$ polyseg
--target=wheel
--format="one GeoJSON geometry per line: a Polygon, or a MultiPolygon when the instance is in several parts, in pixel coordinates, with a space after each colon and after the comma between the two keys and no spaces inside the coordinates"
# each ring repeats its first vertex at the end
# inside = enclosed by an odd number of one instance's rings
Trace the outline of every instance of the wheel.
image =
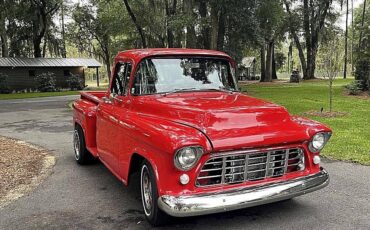
{"type": "Polygon", "coordinates": [[[73,138],[74,152],[75,159],[77,163],[83,165],[87,164],[92,163],[95,159],[87,149],[85,143],[85,139],[83,131],[81,127],[80,126],[76,126],[74,132],[73,138]]]}
{"type": "Polygon", "coordinates": [[[158,192],[155,175],[153,169],[148,161],[144,161],[141,166],[141,173],[140,180],[141,194],[143,209],[147,220],[151,225],[155,226],[159,226],[165,224],[169,216],[165,214],[162,210],[159,209],[157,201],[159,196],[158,197],[158,192]]]}

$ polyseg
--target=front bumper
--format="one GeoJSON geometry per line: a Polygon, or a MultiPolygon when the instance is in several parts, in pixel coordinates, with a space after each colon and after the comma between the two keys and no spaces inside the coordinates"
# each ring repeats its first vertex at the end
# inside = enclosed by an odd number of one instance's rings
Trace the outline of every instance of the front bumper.
{"type": "Polygon", "coordinates": [[[211,194],[194,195],[177,197],[173,196],[165,195],[158,198],[158,205],[163,211],[172,216],[179,217],[193,216],[209,214],[233,210],[265,204],[292,198],[304,194],[323,188],[329,184],[329,175],[325,169],[321,168],[320,172],[312,175],[292,180],[260,186],[251,187],[235,190],[211,194]]]}

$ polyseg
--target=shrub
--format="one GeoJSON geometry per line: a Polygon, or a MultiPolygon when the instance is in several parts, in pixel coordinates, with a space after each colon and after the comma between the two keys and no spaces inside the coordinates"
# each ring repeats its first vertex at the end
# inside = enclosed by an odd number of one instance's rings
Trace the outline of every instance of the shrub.
{"type": "Polygon", "coordinates": [[[68,85],[71,90],[82,90],[84,88],[83,83],[83,81],[79,75],[71,74],[67,80],[68,85]]]}
{"type": "Polygon", "coordinates": [[[7,79],[9,77],[6,74],[0,73],[0,93],[3,94],[7,94],[11,92],[10,87],[9,87],[7,79]]]}
{"type": "Polygon", "coordinates": [[[56,86],[56,79],[55,74],[51,72],[46,72],[48,73],[43,73],[36,76],[35,81],[36,79],[36,83],[37,89],[41,92],[53,92],[57,91],[56,86]]]}
{"type": "Polygon", "coordinates": [[[363,86],[362,81],[358,80],[356,80],[350,83],[350,84],[345,86],[345,87],[348,91],[350,95],[359,95],[363,90],[363,86]]]}
{"type": "Polygon", "coordinates": [[[355,78],[359,82],[361,89],[361,90],[365,91],[370,89],[370,60],[363,58],[365,59],[361,59],[356,63],[355,78]]]}

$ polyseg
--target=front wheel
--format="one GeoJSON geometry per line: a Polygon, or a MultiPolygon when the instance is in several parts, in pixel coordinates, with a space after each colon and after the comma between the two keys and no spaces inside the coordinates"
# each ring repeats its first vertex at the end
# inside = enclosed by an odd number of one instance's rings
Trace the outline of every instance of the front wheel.
{"type": "Polygon", "coordinates": [[[158,192],[155,175],[153,169],[148,161],[144,161],[141,166],[141,175],[140,179],[142,203],[144,211],[146,218],[151,225],[155,226],[159,226],[164,224],[169,217],[163,211],[159,209],[158,204],[158,196],[159,198],[158,192]]]}

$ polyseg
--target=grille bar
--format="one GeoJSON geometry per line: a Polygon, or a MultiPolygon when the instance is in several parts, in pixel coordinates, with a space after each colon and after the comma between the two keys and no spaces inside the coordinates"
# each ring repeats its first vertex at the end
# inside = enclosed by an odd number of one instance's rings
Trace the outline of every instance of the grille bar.
{"type": "Polygon", "coordinates": [[[261,180],[272,177],[280,177],[287,173],[303,170],[304,168],[304,151],[300,148],[290,148],[288,149],[283,149],[271,150],[264,152],[257,152],[247,151],[249,152],[238,151],[237,154],[231,154],[229,155],[225,154],[211,158],[204,164],[198,176],[196,183],[197,186],[205,186],[241,183],[247,181],[252,181],[261,180]]]}

